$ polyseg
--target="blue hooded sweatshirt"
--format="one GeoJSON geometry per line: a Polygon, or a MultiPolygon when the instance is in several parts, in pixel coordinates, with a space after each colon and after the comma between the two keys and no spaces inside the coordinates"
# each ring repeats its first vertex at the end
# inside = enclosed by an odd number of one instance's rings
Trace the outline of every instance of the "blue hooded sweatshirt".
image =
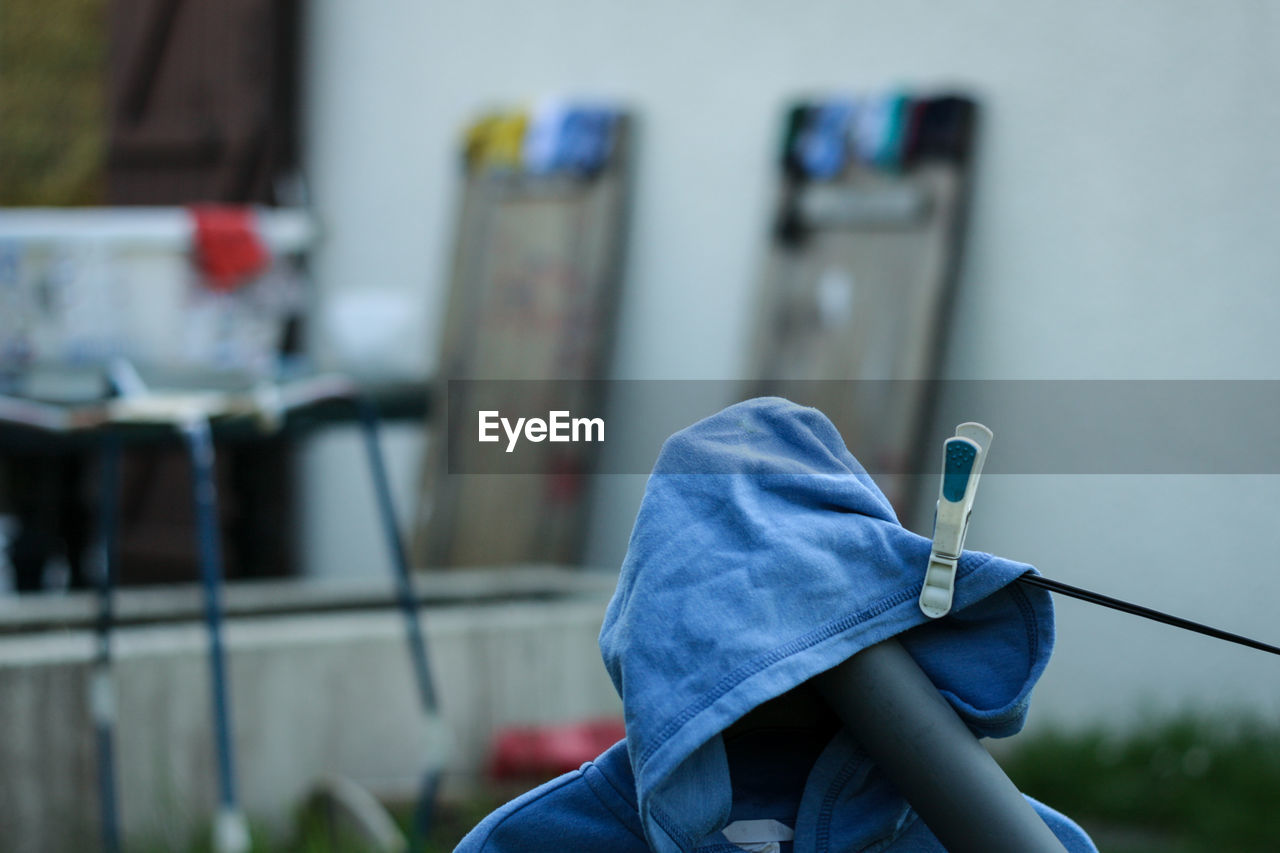
{"type": "MultiPolygon", "coordinates": [[[[968,550],[960,559],[953,612],[937,622],[924,617],[917,603],[931,542],[901,527],[889,504],[822,413],[774,397],[736,404],[668,438],[650,477],[599,641],[606,666],[623,701],[628,737],[592,762],[535,789],[491,814],[464,839],[457,850],[508,852],[632,851],[741,853],[745,849],[803,853],[835,851],[941,851],[945,849],[850,737],[837,727],[728,737],[725,730],[754,709],[791,691],[871,645],[896,635],[967,725],[979,736],[1009,736],[1023,727],[1033,686],[1049,660],[1055,635],[1049,593],[1012,582],[1031,566],[968,550]]],[[[1032,804],[1071,853],[1096,850],[1084,832],[1068,819],[1033,800],[1032,804]]]]}

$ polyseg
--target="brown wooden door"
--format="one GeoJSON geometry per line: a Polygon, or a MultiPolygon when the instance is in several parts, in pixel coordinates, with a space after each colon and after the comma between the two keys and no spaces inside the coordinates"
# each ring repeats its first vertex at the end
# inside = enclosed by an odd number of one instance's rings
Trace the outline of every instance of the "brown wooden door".
{"type": "Polygon", "coordinates": [[[296,137],[299,12],[297,0],[111,0],[108,105],[107,203],[115,204],[180,204],[198,201],[276,203],[279,180],[291,172],[296,162],[296,137]]]}

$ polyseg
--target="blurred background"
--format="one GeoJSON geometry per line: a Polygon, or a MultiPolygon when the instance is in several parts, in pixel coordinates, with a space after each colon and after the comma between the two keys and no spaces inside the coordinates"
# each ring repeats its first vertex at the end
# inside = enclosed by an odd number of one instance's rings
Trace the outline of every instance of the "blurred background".
{"type": "MultiPolygon", "coordinates": [[[[335,814],[366,849],[396,849],[368,794],[404,821],[425,777],[440,783],[434,841],[445,850],[493,802],[607,742],[621,711],[594,642],[660,437],[749,393],[784,393],[827,410],[913,530],[930,535],[936,446],[960,418],[988,422],[1000,457],[1003,413],[971,389],[1010,381],[1139,380],[1170,408],[1141,422],[1152,447],[1185,414],[1206,446],[1240,444],[1229,419],[1173,406],[1188,380],[1228,383],[1270,402],[1280,360],[1277,230],[1280,9],[1259,0],[1047,4],[872,2],[343,3],[333,0],[5,0],[0,7],[0,522],[0,821],[18,850],[90,849],[117,836],[127,849],[176,849],[238,846],[222,814],[248,814],[256,845],[327,844],[335,814]],[[523,404],[607,413],[611,441],[494,475],[471,468],[445,410],[483,400],[490,380],[548,380],[503,389],[523,404]],[[209,535],[190,488],[201,475],[192,422],[211,422],[217,532],[209,535]],[[113,630],[104,631],[103,506],[114,506],[113,630]],[[227,711],[211,706],[210,638],[225,639],[227,711]],[[408,600],[425,633],[430,672],[417,667],[408,600]],[[223,584],[199,583],[212,541],[223,584]],[[354,399],[372,401],[382,419],[361,421],[354,399]],[[102,731],[115,746],[105,782],[102,731]]],[[[1276,665],[1266,655],[1061,598],[1056,650],[1022,735],[994,747],[1022,785],[1082,820],[1110,850],[1265,850],[1263,793],[1280,783],[1276,665]]],[[[985,476],[967,545],[1027,562],[1055,578],[1275,643],[1272,589],[1280,479],[1269,465],[1110,468],[1087,464],[1012,465],[985,476]]]]}

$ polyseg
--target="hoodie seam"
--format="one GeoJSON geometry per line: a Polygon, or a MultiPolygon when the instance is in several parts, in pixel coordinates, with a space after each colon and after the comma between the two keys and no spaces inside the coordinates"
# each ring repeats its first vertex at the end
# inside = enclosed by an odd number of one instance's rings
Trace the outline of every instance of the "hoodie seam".
{"type": "MultiPolygon", "coordinates": [[[[1035,609],[1026,592],[1017,583],[1010,583],[1005,587],[1023,622],[1025,636],[1028,644],[1028,657],[1030,664],[1024,683],[1030,680],[1040,654],[1039,649],[1042,638],[1039,621],[1036,616],[1035,609]]],[[[1003,724],[1015,719],[1026,710],[1029,694],[1023,696],[998,713],[970,706],[951,691],[941,691],[953,704],[958,703],[971,712],[979,723],[979,728],[989,732],[991,726],[1003,724]]]]}
{"type": "Polygon", "coordinates": [[[649,803],[649,809],[650,815],[663,831],[683,850],[690,850],[695,847],[695,843],[691,836],[677,826],[675,821],[663,810],[655,804],[649,803]]]}
{"type": "Polygon", "coordinates": [[[495,832],[513,817],[543,799],[567,786],[577,778],[581,778],[585,775],[579,770],[557,784],[542,791],[537,795],[520,804],[504,815],[489,828],[480,842],[480,851],[486,849],[495,832]]]}
{"type": "Polygon", "coordinates": [[[1030,648],[1029,660],[1034,661],[1038,660],[1040,635],[1038,623],[1035,617],[1034,608],[1023,589],[1014,582],[1007,586],[1023,618],[1030,648]]]}
{"type": "Polygon", "coordinates": [[[862,757],[854,755],[844,765],[828,787],[823,799],[818,815],[817,828],[815,834],[815,846],[818,851],[830,849],[831,821],[834,811],[835,804],[844,788],[856,772],[862,768],[864,761],[862,757]]]}
{"type": "Polygon", "coordinates": [[[861,849],[859,853],[876,853],[887,849],[911,828],[919,819],[919,814],[908,806],[908,813],[905,819],[891,831],[871,841],[861,849]]]}
{"type": "Polygon", "coordinates": [[[592,763],[587,763],[581,772],[584,780],[594,795],[608,811],[614,815],[626,830],[647,846],[648,842],[645,838],[642,831],[638,832],[632,823],[639,825],[637,814],[622,792],[616,787],[606,774],[592,763]],[[611,797],[605,795],[600,789],[601,784],[606,787],[606,792],[622,800],[631,810],[627,812],[610,801],[611,797]],[[603,778],[603,783],[593,777],[597,775],[603,778]],[[595,770],[594,774],[588,770],[595,770]]]}
{"type": "MultiPolygon", "coordinates": [[[[849,783],[850,779],[864,767],[870,760],[864,756],[855,755],[849,759],[828,787],[818,814],[817,825],[814,835],[816,850],[821,851],[831,849],[831,826],[836,804],[842,791],[849,783]]],[[[908,830],[920,816],[907,803],[906,814],[893,827],[871,839],[858,848],[859,853],[875,853],[888,847],[908,830]]]]}
{"type": "MultiPolygon", "coordinates": [[[[1039,648],[1042,643],[1042,633],[1035,609],[1026,591],[1017,582],[1012,582],[1001,588],[1007,593],[1019,613],[1028,645],[1028,658],[1030,663],[1024,683],[1030,680],[1040,655],[1039,648]]],[[[994,710],[972,707],[952,690],[939,690],[954,707],[958,706],[973,716],[977,728],[988,733],[981,736],[1002,737],[998,734],[990,735],[991,727],[1004,724],[1016,719],[1025,712],[1029,699],[1029,692],[1003,709],[994,710]]]]}

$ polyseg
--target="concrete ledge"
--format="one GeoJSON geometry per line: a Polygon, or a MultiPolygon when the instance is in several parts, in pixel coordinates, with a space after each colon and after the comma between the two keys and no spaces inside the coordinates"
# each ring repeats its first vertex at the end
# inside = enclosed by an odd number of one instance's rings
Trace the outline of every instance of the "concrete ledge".
{"type": "MultiPolygon", "coordinates": [[[[425,766],[428,734],[415,691],[400,615],[391,608],[267,615],[246,594],[226,629],[240,797],[253,819],[280,830],[313,780],[325,773],[338,773],[381,793],[403,796],[412,792],[425,766]]],[[[543,591],[541,600],[468,602],[461,590],[481,595],[504,577],[458,576],[453,601],[421,610],[451,750],[445,762],[445,785],[455,789],[475,782],[492,733],[501,726],[621,714],[621,705],[602,666],[596,644],[607,594],[578,585],[558,598],[543,591]]],[[[95,752],[88,710],[88,678],[94,635],[87,627],[0,634],[0,808],[5,816],[6,849],[29,852],[95,847],[99,820],[95,752]]],[[[118,782],[126,840],[181,848],[211,814],[216,795],[204,630],[198,622],[135,624],[117,631],[114,674],[118,712],[118,782]]],[[[139,616],[161,606],[127,592],[139,616]]],[[[170,591],[198,606],[196,591],[170,591]]],[[[312,590],[299,595],[324,597],[336,592],[312,590]]],[[[74,609],[91,603],[63,602],[74,609]]]]}
{"type": "MultiPolygon", "coordinates": [[[[567,569],[543,564],[449,571],[416,572],[413,582],[419,604],[441,606],[481,602],[582,597],[609,597],[617,581],[613,572],[567,569]]],[[[393,580],[384,578],[237,581],[224,587],[224,608],[229,617],[395,607],[393,580]]],[[[94,626],[96,618],[97,596],[89,591],[0,597],[0,634],[94,626]]],[[[117,625],[128,625],[201,619],[203,608],[202,590],[198,583],[178,586],[124,588],[116,593],[114,605],[117,625]]]]}

